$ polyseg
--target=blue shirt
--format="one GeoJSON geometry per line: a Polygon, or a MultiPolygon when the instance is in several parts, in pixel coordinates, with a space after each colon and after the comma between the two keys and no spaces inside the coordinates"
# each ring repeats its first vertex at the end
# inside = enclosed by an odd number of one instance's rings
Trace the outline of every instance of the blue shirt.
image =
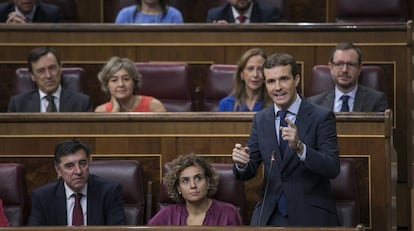
{"type": "MultiPolygon", "coordinates": [[[[250,112],[249,108],[245,105],[242,105],[241,109],[240,107],[239,107],[234,110],[235,102],[236,101],[234,96],[228,96],[220,100],[218,108],[219,113],[220,112],[232,111],[243,112],[250,112]]],[[[260,111],[262,108],[262,100],[258,100],[260,101],[256,101],[252,111],[255,112],[260,111]]]]}
{"type": "Polygon", "coordinates": [[[154,15],[145,14],[141,12],[136,12],[136,5],[132,5],[134,6],[129,6],[122,9],[121,10],[118,14],[116,18],[115,23],[119,24],[126,23],[183,23],[183,19],[182,15],[179,10],[173,7],[169,6],[165,15],[162,14],[154,15]]]}

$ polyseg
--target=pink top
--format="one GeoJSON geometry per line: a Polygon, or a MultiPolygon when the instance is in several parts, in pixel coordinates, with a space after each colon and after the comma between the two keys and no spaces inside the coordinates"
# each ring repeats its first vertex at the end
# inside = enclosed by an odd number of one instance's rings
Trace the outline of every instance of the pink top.
{"type": "Polygon", "coordinates": [[[3,227],[10,226],[8,219],[5,214],[4,211],[3,206],[3,202],[0,198],[0,226],[3,227]]]}
{"type": "MultiPolygon", "coordinates": [[[[131,111],[133,112],[150,112],[150,104],[153,98],[154,97],[146,96],[141,96],[141,100],[140,102],[134,110],[131,111]]],[[[105,104],[105,108],[106,112],[112,112],[112,108],[113,108],[112,102],[108,102],[105,104]]]]}
{"type": "MultiPolygon", "coordinates": [[[[212,199],[212,204],[207,212],[204,220],[202,225],[209,226],[214,226],[237,225],[243,225],[243,223],[239,213],[236,207],[232,204],[212,199]]],[[[187,225],[186,222],[188,215],[185,204],[174,204],[162,208],[154,217],[149,220],[148,225],[187,225]]]]}

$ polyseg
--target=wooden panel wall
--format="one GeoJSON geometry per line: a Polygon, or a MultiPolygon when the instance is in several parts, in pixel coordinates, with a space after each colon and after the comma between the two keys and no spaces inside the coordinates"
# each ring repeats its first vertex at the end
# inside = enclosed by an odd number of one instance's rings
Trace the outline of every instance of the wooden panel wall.
{"type": "Polygon", "coordinates": [[[307,97],[306,88],[306,80],[314,65],[327,63],[330,50],[339,42],[348,41],[353,42],[362,49],[364,63],[384,66],[387,73],[387,85],[392,93],[388,95],[393,111],[393,133],[395,140],[395,148],[398,154],[398,189],[397,193],[398,225],[407,228],[410,224],[409,194],[411,171],[411,119],[410,112],[412,108],[411,77],[411,24],[399,23],[371,24],[360,23],[354,24],[293,24],[229,25],[213,25],[209,24],[164,26],[160,25],[133,25],[89,24],[0,25],[0,75],[3,79],[0,83],[0,110],[5,111],[13,84],[14,72],[16,67],[25,65],[26,56],[29,50],[36,46],[45,45],[54,47],[59,51],[66,66],[82,66],[87,71],[89,92],[95,105],[106,101],[99,88],[96,75],[103,63],[112,55],[128,57],[137,62],[156,61],[180,61],[190,63],[192,67],[202,71],[192,74],[194,90],[197,86],[202,90],[206,67],[213,63],[234,64],[243,52],[252,47],[261,47],[269,54],[276,52],[287,52],[294,55],[301,67],[303,81],[301,87],[303,95],[307,97]]]}
{"type": "MultiPolygon", "coordinates": [[[[211,162],[231,163],[231,150],[236,142],[247,143],[253,113],[117,113],[113,114],[73,113],[45,114],[34,113],[30,114],[0,114],[0,162],[21,162],[26,168],[29,190],[46,183],[55,180],[52,157],[55,144],[64,139],[77,138],[90,145],[93,159],[131,159],[140,161],[143,165],[145,181],[154,181],[154,198],[157,198],[157,190],[161,177],[161,166],[181,154],[193,152],[206,158],[211,162]]],[[[352,113],[348,115],[337,113],[337,125],[341,158],[349,158],[353,160],[360,190],[361,206],[361,221],[367,229],[378,230],[390,230],[395,224],[396,203],[395,198],[396,178],[392,178],[396,171],[396,158],[392,148],[392,139],[391,132],[392,122],[390,113],[352,113]]],[[[258,199],[263,176],[260,174],[246,183],[246,190],[249,218],[258,199]]]]}

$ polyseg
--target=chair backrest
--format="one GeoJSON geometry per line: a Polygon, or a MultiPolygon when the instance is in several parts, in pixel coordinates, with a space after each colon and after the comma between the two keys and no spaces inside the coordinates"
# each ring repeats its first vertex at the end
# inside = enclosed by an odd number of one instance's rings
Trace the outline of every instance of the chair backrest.
{"type": "Polygon", "coordinates": [[[143,172],[142,167],[139,162],[130,160],[97,160],[95,161],[91,161],[90,166],[90,173],[107,179],[119,183],[122,187],[124,208],[126,216],[126,221],[127,225],[145,225],[145,202],[143,172]]]}
{"type": "Polygon", "coordinates": [[[0,197],[3,201],[3,205],[5,213],[8,219],[11,226],[22,226],[26,224],[29,213],[29,200],[26,181],[25,174],[25,169],[22,164],[12,163],[0,163],[0,197]]]}
{"type": "Polygon", "coordinates": [[[117,15],[122,8],[132,5],[136,4],[136,0],[104,0],[104,5],[103,3],[104,9],[104,22],[110,23],[114,23],[117,15]]]}
{"type": "MultiPolygon", "coordinates": [[[[313,67],[312,71],[312,75],[309,79],[305,79],[305,97],[316,95],[323,92],[334,89],[334,82],[330,73],[328,65],[318,65],[313,67]]],[[[385,73],[383,68],[379,66],[369,65],[363,65],[361,73],[359,77],[359,84],[375,89],[375,90],[385,92],[385,73]]]]}
{"type": "MultiPolygon", "coordinates": [[[[62,67],[62,78],[61,82],[62,88],[69,89],[79,92],[86,92],[87,84],[85,75],[85,71],[81,68],[77,67],[62,67]]],[[[14,84],[14,88],[13,95],[18,94],[33,90],[33,89],[37,89],[36,82],[32,81],[30,73],[27,68],[18,68],[16,71],[16,78],[14,84]]]]}
{"type": "Polygon", "coordinates": [[[336,22],[345,22],[368,21],[408,21],[408,7],[407,0],[336,0],[336,22]]]}
{"type": "Polygon", "coordinates": [[[204,98],[205,100],[203,108],[204,108],[204,111],[217,111],[219,101],[223,98],[227,96],[231,93],[233,86],[233,76],[237,69],[237,65],[223,64],[212,64],[209,69],[209,72],[206,79],[204,87],[204,98]]]}
{"type": "Polygon", "coordinates": [[[342,226],[355,226],[360,223],[360,210],[359,193],[359,189],[354,168],[353,167],[351,159],[347,159],[341,158],[341,167],[340,174],[334,179],[330,181],[333,193],[335,198],[337,210],[342,224],[342,226]]]}
{"type": "Polygon", "coordinates": [[[43,2],[53,4],[58,6],[63,10],[64,14],[64,20],[69,23],[74,22],[74,23],[79,21],[79,17],[78,10],[77,0],[42,0],[43,2]]]}
{"type": "MultiPolygon", "coordinates": [[[[233,164],[217,163],[212,163],[212,165],[215,169],[220,178],[219,179],[218,189],[216,193],[213,198],[217,199],[217,200],[230,203],[237,207],[242,218],[244,223],[247,224],[246,198],[244,185],[243,181],[236,180],[233,174],[233,164]]],[[[161,183],[160,186],[158,198],[158,209],[176,203],[175,201],[168,196],[167,189],[166,185],[161,183]]],[[[171,168],[172,164],[171,162],[167,162],[164,166],[164,174],[171,168]]]]}
{"type": "Polygon", "coordinates": [[[136,68],[142,76],[141,87],[139,93],[141,95],[153,96],[161,101],[164,105],[167,111],[172,112],[179,112],[192,111],[192,101],[191,88],[188,73],[189,65],[185,63],[135,63],[136,68]]]}

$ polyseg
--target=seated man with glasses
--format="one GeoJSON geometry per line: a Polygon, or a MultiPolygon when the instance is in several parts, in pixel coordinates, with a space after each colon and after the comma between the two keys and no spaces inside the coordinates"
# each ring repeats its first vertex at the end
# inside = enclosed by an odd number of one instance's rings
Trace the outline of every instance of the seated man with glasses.
{"type": "Polygon", "coordinates": [[[335,83],[335,89],[307,98],[309,102],[323,106],[336,112],[384,112],[388,107],[387,99],[384,93],[358,84],[359,76],[361,72],[362,65],[361,60],[362,55],[360,49],[356,47],[351,43],[340,43],[332,50],[329,65],[330,72],[335,83]]]}
{"type": "Polygon", "coordinates": [[[28,57],[28,69],[32,79],[37,85],[38,89],[12,96],[9,103],[8,112],[91,112],[93,107],[89,96],[68,89],[64,89],[61,85],[62,73],[62,67],[61,62],[55,50],[47,47],[40,47],[32,49],[28,57]]]}

